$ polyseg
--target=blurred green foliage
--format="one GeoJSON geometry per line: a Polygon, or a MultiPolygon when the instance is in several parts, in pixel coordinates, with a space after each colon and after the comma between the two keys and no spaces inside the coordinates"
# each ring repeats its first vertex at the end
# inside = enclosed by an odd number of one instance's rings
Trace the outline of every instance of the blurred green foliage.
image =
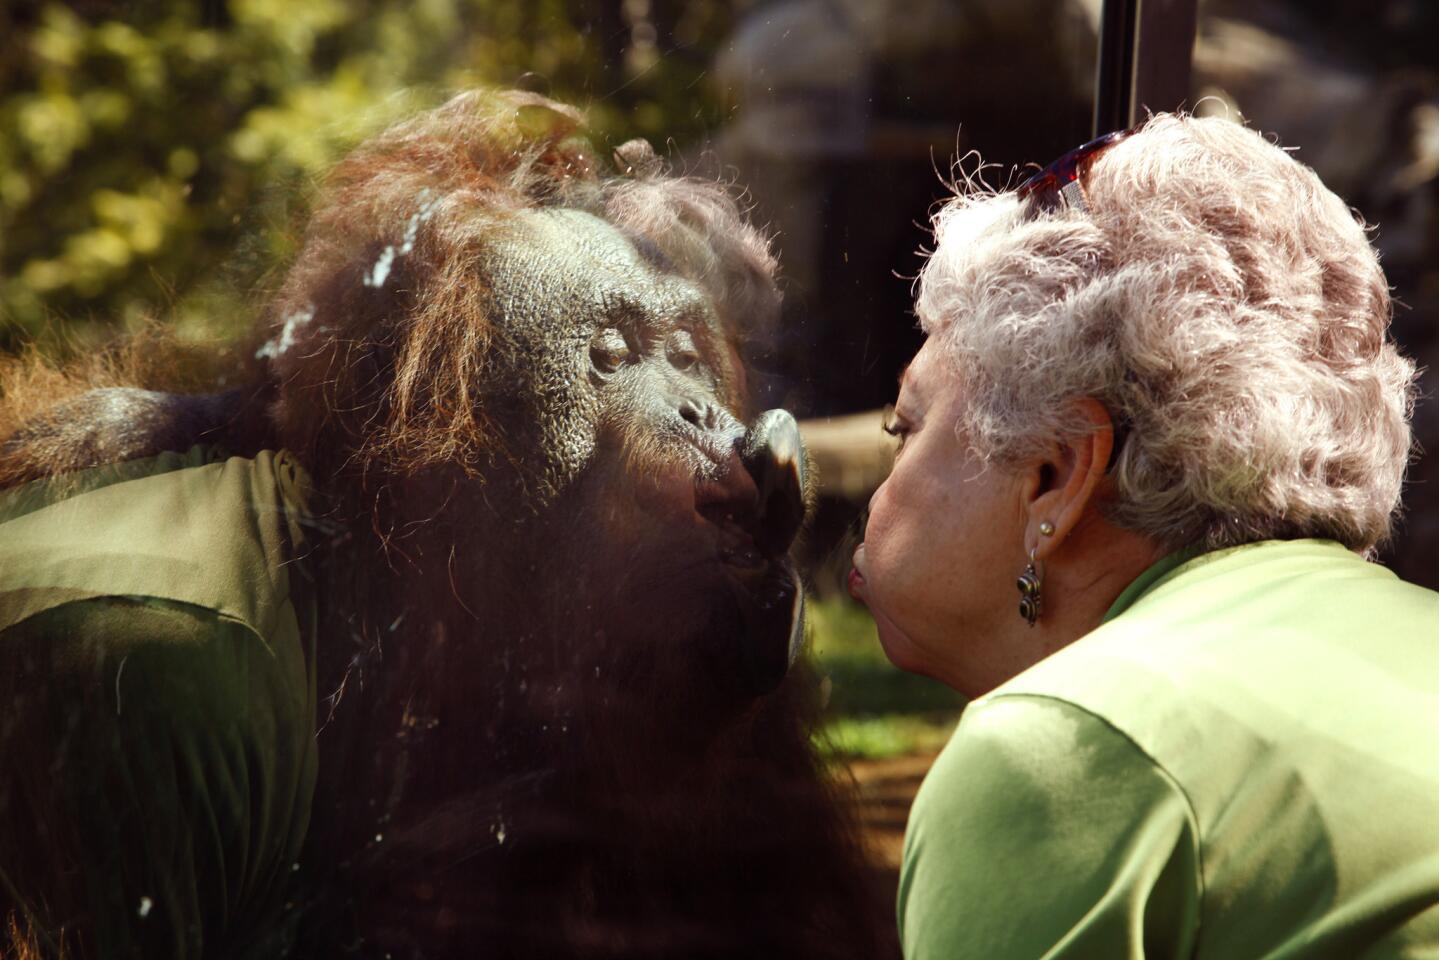
{"type": "Polygon", "coordinates": [[[249,322],[275,272],[293,252],[307,187],[354,143],[403,114],[439,102],[447,92],[483,84],[511,84],[530,71],[544,76],[553,96],[585,106],[601,145],[637,136],[684,139],[717,124],[719,106],[702,80],[732,15],[726,0],[409,0],[141,0],[116,3],[23,4],[0,9],[0,350],[32,338],[83,346],[116,329],[161,316],[184,338],[226,338],[249,322]]]}
{"type": "Polygon", "coordinates": [[[823,756],[837,760],[865,759],[873,760],[912,755],[937,753],[950,738],[958,718],[958,714],[944,713],[921,715],[896,713],[874,716],[858,716],[836,715],[825,724],[817,744],[823,756]]]}
{"type": "Polygon", "coordinates": [[[827,714],[817,742],[822,751],[833,756],[875,758],[936,750],[947,740],[965,701],[959,694],[939,682],[903,671],[890,664],[879,644],[873,620],[862,606],[842,597],[819,599],[811,597],[806,605],[810,634],[810,656],[827,689],[827,714]]]}

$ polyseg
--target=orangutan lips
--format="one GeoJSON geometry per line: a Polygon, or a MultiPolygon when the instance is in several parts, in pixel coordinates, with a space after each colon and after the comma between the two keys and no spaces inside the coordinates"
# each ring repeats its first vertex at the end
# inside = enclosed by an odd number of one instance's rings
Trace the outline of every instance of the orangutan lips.
{"type": "Polygon", "coordinates": [[[760,416],[741,438],[733,442],[727,457],[717,460],[718,476],[697,482],[695,510],[720,532],[719,550],[722,561],[738,569],[761,570],[770,562],[787,554],[804,519],[804,457],[798,427],[791,415],[782,410],[770,410],[760,416]]]}
{"type": "Polygon", "coordinates": [[[728,439],[721,450],[711,451],[702,441],[695,444],[715,468],[696,482],[695,511],[717,531],[717,556],[726,567],[736,588],[737,636],[742,642],[725,650],[727,658],[738,654],[738,678],[747,697],[762,696],[778,686],[803,647],[803,591],[793,562],[786,555],[804,521],[805,457],[797,423],[789,413],[776,409],[761,414],[738,440],[728,439]]]}
{"type": "Polygon", "coordinates": [[[740,445],[741,462],[754,481],[758,491],[756,513],[751,531],[758,551],[766,558],[778,557],[787,551],[797,535],[804,520],[804,454],[798,426],[791,414],[781,409],[772,409],[760,415],[747,432],[740,445]]]}

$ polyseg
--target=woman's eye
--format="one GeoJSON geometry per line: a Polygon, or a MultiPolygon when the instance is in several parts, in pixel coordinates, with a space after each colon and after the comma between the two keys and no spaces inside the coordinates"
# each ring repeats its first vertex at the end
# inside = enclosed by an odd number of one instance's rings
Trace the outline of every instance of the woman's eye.
{"type": "Polygon", "coordinates": [[[699,362],[700,358],[697,347],[691,334],[687,331],[677,331],[667,340],[666,349],[669,362],[678,370],[685,371],[692,369],[699,362]]]}
{"type": "Polygon", "coordinates": [[[590,351],[591,361],[596,370],[605,373],[612,373],[630,359],[632,352],[630,345],[622,333],[617,328],[605,328],[597,333],[591,342],[590,351]]]}
{"type": "Polygon", "coordinates": [[[885,417],[882,427],[884,433],[896,439],[901,448],[911,431],[910,425],[897,415],[892,408],[885,411],[885,417]]]}

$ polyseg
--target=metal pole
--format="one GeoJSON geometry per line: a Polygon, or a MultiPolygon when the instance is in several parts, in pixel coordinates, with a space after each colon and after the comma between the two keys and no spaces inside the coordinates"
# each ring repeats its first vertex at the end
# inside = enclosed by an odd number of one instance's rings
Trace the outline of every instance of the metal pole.
{"type": "Polygon", "coordinates": [[[1094,136],[1133,126],[1147,111],[1175,110],[1189,101],[1193,50],[1196,33],[1197,0],[1103,0],[1099,32],[1099,52],[1094,111],[1094,136]]]}
{"type": "Polygon", "coordinates": [[[1139,0],[1103,0],[1099,27],[1099,52],[1094,105],[1093,133],[1096,137],[1110,131],[1129,128],[1132,109],[1135,54],[1139,0]]]}

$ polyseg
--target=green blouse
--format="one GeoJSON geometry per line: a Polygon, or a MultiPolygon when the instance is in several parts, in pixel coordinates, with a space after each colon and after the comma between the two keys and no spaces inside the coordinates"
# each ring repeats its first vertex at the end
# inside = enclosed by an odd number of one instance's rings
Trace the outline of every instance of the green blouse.
{"type": "Polygon", "coordinates": [[[1439,956],[1439,594],[1408,584],[1333,542],[1268,542],[1160,563],[1121,596],[1101,627],[971,705],[916,797],[907,833],[899,896],[900,931],[908,960],[1036,958],[1413,958],[1439,956]]]}
{"type": "Polygon", "coordinates": [[[211,449],[199,448],[36,483],[0,495],[0,828],[0,915],[13,913],[52,949],[62,928],[73,956],[78,935],[86,955],[109,957],[277,956],[283,953],[286,905],[308,823],[316,771],[313,624],[302,581],[306,479],[289,454],[264,452],[253,459],[223,458],[211,449]]]}

